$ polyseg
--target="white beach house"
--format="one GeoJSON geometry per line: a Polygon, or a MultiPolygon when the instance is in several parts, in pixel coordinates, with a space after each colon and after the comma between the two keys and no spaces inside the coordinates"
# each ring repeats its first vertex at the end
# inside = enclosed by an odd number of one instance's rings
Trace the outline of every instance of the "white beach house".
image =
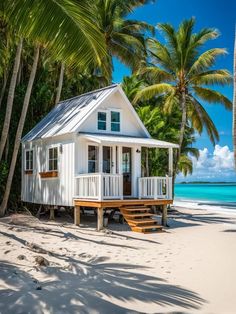
{"type": "Polygon", "coordinates": [[[24,202],[58,206],[75,206],[77,210],[75,215],[78,223],[79,219],[78,215],[80,206],[96,207],[100,209],[100,217],[102,213],[102,209],[106,207],[119,207],[133,205],[148,205],[172,203],[172,180],[173,148],[178,148],[178,145],[152,139],[122,89],[120,85],[114,85],[93,91],[61,102],[22,139],[22,190],[21,195],[24,202]],[[167,149],[169,153],[169,171],[165,177],[141,177],[141,151],[143,147],[152,147],[167,149]]]}

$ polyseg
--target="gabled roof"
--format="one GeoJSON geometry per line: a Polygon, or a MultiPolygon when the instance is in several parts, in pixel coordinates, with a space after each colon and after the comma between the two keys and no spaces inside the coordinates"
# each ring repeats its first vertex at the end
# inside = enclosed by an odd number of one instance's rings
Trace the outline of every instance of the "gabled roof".
{"type": "Polygon", "coordinates": [[[89,115],[93,110],[93,108],[97,107],[101,102],[118,88],[118,83],[110,86],[86,93],[64,101],[59,102],[57,106],[48,113],[30,132],[23,137],[22,142],[35,140],[36,139],[51,137],[64,134],[76,132],[79,126],[89,115]]]}

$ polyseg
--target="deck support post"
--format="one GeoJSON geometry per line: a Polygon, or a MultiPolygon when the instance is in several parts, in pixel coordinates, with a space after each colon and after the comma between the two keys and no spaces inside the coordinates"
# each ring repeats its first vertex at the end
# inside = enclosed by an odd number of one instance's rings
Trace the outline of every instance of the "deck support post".
{"type": "Polygon", "coordinates": [[[54,207],[50,207],[50,215],[49,219],[51,220],[55,220],[55,208],[54,207]]]}
{"type": "Polygon", "coordinates": [[[167,205],[163,205],[162,208],[162,224],[165,228],[167,225],[167,205]]]}
{"type": "Polygon", "coordinates": [[[81,225],[80,224],[80,206],[75,206],[74,209],[74,224],[77,226],[81,225]]]}
{"type": "Polygon", "coordinates": [[[97,208],[97,231],[99,231],[103,229],[103,208],[97,208]]]}

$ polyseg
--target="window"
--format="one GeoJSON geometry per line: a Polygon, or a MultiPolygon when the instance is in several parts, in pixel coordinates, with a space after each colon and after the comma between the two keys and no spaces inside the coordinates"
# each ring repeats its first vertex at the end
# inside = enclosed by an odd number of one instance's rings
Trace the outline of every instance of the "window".
{"type": "Polygon", "coordinates": [[[98,112],[98,130],[106,130],[106,119],[107,121],[106,117],[107,119],[106,114],[106,112],[98,112]]]}
{"type": "Polygon", "coordinates": [[[98,146],[93,146],[89,145],[88,148],[88,173],[94,173],[98,172],[98,146]]]}
{"type": "Polygon", "coordinates": [[[48,170],[51,171],[57,171],[58,169],[58,147],[52,147],[48,149],[48,170]]]}
{"type": "Polygon", "coordinates": [[[25,153],[25,170],[28,171],[32,171],[33,169],[33,150],[26,150],[25,153]]]}
{"type": "Polygon", "coordinates": [[[111,131],[116,132],[120,132],[120,112],[111,111],[111,131]]]}

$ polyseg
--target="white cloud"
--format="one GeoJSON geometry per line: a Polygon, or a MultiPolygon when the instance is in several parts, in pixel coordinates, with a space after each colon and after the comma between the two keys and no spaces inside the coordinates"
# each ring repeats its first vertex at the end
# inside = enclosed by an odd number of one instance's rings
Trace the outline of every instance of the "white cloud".
{"type": "Polygon", "coordinates": [[[185,178],[181,173],[178,177],[178,181],[184,181],[182,180],[191,181],[195,180],[216,181],[236,181],[236,173],[234,170],[234,154],[230,150],[228,146],[224,146],[216,145],[212,154],[211,154],[207,148],[199,151],[200,155],[198,161],[195,157],[191,157],[193,164],[193,174],[185,178]]]}

